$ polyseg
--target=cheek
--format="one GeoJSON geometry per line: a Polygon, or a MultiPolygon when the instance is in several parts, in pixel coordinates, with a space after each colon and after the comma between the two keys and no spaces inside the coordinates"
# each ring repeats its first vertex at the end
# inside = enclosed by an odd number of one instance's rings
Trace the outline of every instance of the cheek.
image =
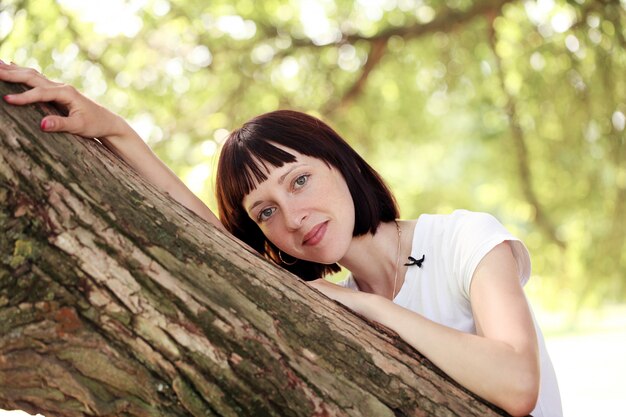
{"type": "Polygon", "coordinates": [[[281,232],[279,219],[273,219],[271,224],[266,224],[260,228],[265,237],[273,244],[280,248],[284,248],[286,240],[286,233],[284,233],[284,230],[281,232]]]}
{"type": "Polygon", "coordinates": [[[337,200],[338,199],[341,206],[345,211],[347,215],[353,219],[355,214],[355,209],[353,200],[348,187],[344,180],[337,188],[338,192],[337,200]]]}

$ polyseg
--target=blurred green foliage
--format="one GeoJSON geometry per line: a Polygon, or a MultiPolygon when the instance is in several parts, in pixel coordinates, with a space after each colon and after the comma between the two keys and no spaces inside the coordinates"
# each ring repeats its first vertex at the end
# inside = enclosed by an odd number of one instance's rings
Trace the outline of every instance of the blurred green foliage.
{"type": "Polygon", "coordinates": [[[569,309],[626,299],[626,134],[626,1],[555,0],[521,1],[489,0],[314,0],[290,1],[268,0],[121,0],[104,2],[80,0],[0,0],[0,58],[36,68],[51,78],[73,84],[95,100],[128,118],[159,155],[213,208],[213,174],[220,142],[227,132],[254,115],[279,108],[306,110],[327,120],[382,173],[396,193],[405,218],[414,218],[423,212],[446,213],[458,207],[493,213],[527,244],[532,254],[535,275],[529,286],[531,296],[549,308],[569,309]]]}

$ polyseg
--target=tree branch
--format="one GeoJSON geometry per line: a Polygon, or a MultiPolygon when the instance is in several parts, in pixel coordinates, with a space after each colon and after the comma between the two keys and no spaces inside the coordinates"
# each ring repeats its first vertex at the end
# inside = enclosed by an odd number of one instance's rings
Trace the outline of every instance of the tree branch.
{"type": "Polygon", "coordinates": [[[330,100],[321,112],[324,115],[328,117],[335,110],[347,107],[364,91],[367,79],[372,71],[379,63],[385,54],[388,39],[379,39],[371,42],[371,50],[368,55],[367,60],[361,71],[360,75],[342,96],[339,100],[330,100]]]}
{"type": "Polygon", "coordinates": [[[496,63],[496,72],[502,92],[505,96],[507,101],[505,110],[509,123],[511,134],[512,143],[515,150],[518,174],[522,192],[526,200],[533,208],[535,212],[535,221],[544,234],[559,247],[562,249],[566,249],[566,243],[559,239],[556,232],[556,229],[546,213],[536,194],[532,184],[532,175],[529,164],[528,150],[526,144],[524,132],[519,122],[517,106],[516,100],[511,93],[507,90],[504,80],[504,72],[501,59],[496,50],[497,35],[493,25],[493,21],[498,14],[494,13],[491,16],[491,22],[488,35],[489,41],[496,63]]]}
{"type": "MultiPolygon", "coordinates": [[[[366,82],[371,72],[381,60],[385,53],[388,40],[395,35],[407,40],[416,38],[442,30],[450,31],[480,15],[486,14],[500,9],[503,5],[512,0],[489,0],[474,4],[470,9],[462,12],[450,9],[438,13],[435,19],[428,23],[389,29],[371,37],[365,37],[357,35],[344,35],[339,43],[353,43],[359,41],[368,41],[372,46],[366,62],[359,76],[339,100],[331,101],[322,109],[322,114],[327,116],[334,111],[349,106],[364,90],[366,82]]],[[[311,46],[310,42],[295,41],[294,46],[311,46]]]]}
{"type": "Polygon", "coordinates": [[[351,43],[360,40],[367,40],[372,41],[382,39],[388,39],[394,36],[398,36],[404,38],[405,40],[417,38],[422,36],[440,31],[450,32],[450,28],[464,24],[472,20],[479,15],[484,15],[501,9],[504,4],[512,2],[514,0],[486,0],[474,3],[470,8],[464,11],[460,11],[452,9],[446,9],[438,13],[434,19],[429,23],[421,24],[405,27],[391,28],[371,37],[365,37],[358,35],[349,35],[344,37],[342,41],[351,43]]]}

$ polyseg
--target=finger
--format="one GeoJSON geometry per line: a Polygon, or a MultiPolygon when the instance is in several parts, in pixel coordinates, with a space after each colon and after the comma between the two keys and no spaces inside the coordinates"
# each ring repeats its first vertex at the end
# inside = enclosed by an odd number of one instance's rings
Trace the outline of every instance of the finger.
{"type": "Polygon", "coordinates": [[[0,80],[16,83],[23,83],[31,87],[35,87],[49,85],[53,85],[56,84],[46,78],[35,70],[30,68],[23,68],[13,65],[9,66],[5,65],[0,65],[0,80]]]}
{"type": "Polygon", "coordinates": [[[62,132],[77,133],[82,126],[82,123],[75,117],[48,116],[41,120],[41,130],[48,132],[62,132]]]}
{"type": "Polygon", "coordinates": [[[68,117],[58,116],[47,116],[42,121],[42,129],[47,132],[66,132],[89,138],[95,137],[97,135],[89,127],[83,116],[79,115],[73,115],[68,117]]]}
{"type": "Polygon", "coordinates": [[[44,87],[35,87],[25,92],[16,94],[12,94],[4,96],[5,101],[15,105],[22,105],[34,103],[39,102],[44,102],[55,101],[57,98],[58,92],[59,91],[44,87]]]}
{"type": "Polygon", "coordinates": [[[36,87],[23,93],[6,95],[4,99],[11,104],[18,105],[22,105],[40,102],[50,102],[54,101],[69,107],[79,98],[73,93],[77,92],[71,86],[61,85],[53,85],[55,86],[36,87]]]}

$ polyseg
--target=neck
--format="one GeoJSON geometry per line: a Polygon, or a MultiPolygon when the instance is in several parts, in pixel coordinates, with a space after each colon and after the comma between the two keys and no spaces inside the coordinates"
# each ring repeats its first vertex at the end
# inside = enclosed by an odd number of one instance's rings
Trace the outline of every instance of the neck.
{"type": "Polygon", "coordinates": [[[375,234],[368,233],[362,236],[354,237],[346,254],[339,263],[350,270],[360,289],[365,292],[377,294],[388,298],[393,299],[402,286],[407,268],[404,264],[411,251],[413,232],[415,221],[397,221],[401,231],[400,251],[398,254],[398,233],[395,222],[388,222],[380,224],[375,234]]]}

